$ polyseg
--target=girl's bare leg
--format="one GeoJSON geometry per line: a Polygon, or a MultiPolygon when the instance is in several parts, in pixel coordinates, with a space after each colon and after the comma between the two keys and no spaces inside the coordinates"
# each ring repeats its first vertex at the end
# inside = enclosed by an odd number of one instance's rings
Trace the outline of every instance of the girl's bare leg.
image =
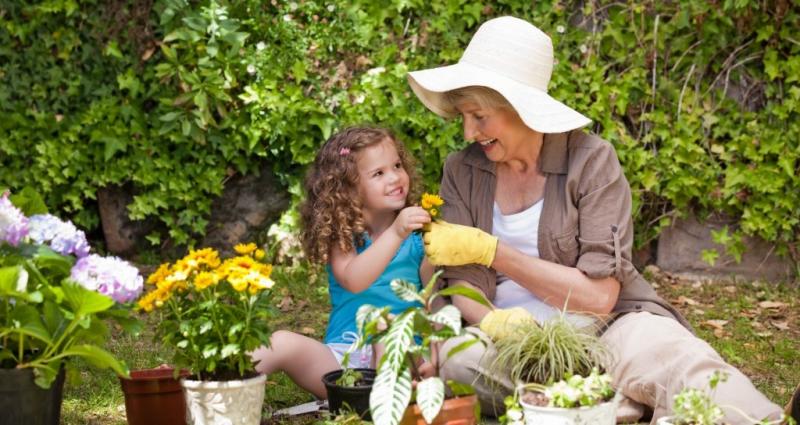
{"type": "Polygon", "coordinates": [[[321,399],[327,398],[326,390],[321,379],[325,373],[341,368],[333,354],[326,345],[314,339],[288,331],[275,331],[271,337],[269,348],[261,346],[250,354],[256,366],[256,372],[267,374],[283,370],[298,385],[321,399]]]}

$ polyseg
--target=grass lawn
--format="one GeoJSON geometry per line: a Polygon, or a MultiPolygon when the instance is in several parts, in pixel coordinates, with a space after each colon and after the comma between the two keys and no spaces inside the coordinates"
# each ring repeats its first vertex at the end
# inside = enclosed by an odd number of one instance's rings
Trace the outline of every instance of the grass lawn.
{"type": "MultiPolygon", "coordinates": [[[[706,340],[729,362],[736,366],[754,381],[755,385],[771,399],[782,405],[790,396],[794,388],[800,381],[800,300],[800,287],[796,284],[735,281],[720,279],[681,279],[662,273],[650,266],[645,274],[660,294],[679,308],[689,319],[699,336],[706,340]]],[[[298,267],[276,267],[273,277],[283,289],[275,300],[277,308],[282,312],[271,325],[273,329],[288,329],[321,339],[324,333],[328,309],[327,283],[321,270],[298,267]]],[[[110,372],[87,368],[75,380],[67,383],[62,414],[62,424],[125,424],[124,402],[118,379],[110,372]]],[[[108,348],[127,362],[132,369],[154,367],[169,361],[170,351],[152,340],[152,334],[146,332],[137,338],[121,336],[112,341],[108,348]]],[[[311,396],[298,388],[281,373],[269,377],[266,390],[265,419],[275,410],[313,400],[311,396]]],[[[147,321],[155,321],[157,317],[143,317],[147,321]]]]}

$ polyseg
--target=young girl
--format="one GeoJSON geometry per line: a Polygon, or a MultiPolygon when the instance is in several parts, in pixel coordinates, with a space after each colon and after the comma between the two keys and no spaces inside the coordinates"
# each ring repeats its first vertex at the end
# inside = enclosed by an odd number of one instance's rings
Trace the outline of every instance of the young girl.
{"type": "MultiPolygon", "coordinates": [[[[326,391],[321,379],[325,373],[341,368],[342,357],[356,337],[355,315],[359,307],[365,304],[391,307],[393,314],[399,314],[412,304],[398,298],[389,287],[392,279],[400,278],[421,286],[421,281],[427,281],[434,269],[422,259],[424,255],[422,237],[413,231],[432,221],[427,212],[410,203],[419,196],[410,193],[417,179],[412,160],[402,144],[386,129],[360,127],[347,129],[330,138],[320,150],[305,182],[307,200],[301,207],[303,229],[302,240],[305,252],[312,261],[326,264],[332,308],[324,344],[305,336],[286,331],[276,331],[271,338],[270,347],[261,347],[252,354],[258,372],[267,374],[277,371],[285,371],[293,381],[319,398],[326,398],[326,391]]],[[[350,367],[374,367],[372,348],[368,346],[350,356],[350,367]]]]}

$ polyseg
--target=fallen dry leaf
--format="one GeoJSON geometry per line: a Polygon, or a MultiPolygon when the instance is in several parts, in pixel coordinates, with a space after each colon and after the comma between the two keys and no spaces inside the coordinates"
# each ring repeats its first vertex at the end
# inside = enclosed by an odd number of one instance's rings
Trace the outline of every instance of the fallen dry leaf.
{"type": "Polygon", "coordinates": [[[311,335],[315,333],[316,332],[314,328],[308,327],[303,327],[300,331],[300,333],[307,335],[311,335]]]}
{"type": "Polygon", "coordinates": [[[780,309],[786,306],[786,304],[782,302],[767,301],[763,301],[758,304],[760,308],[771,309],[780,309]]]}
{"type": "Polygon", "coordinates": [[[717,329],[722,330],[725,324],[726,325],[729,321],[727,320],[707,320],[703,322],[700,324],[706,325],[715,329],[717,329]]]}
{"type": "Polygon", "coordinates": [[[286,312],[290,311],[294,303],[293,299],[290,296],[286,295],[288,296],[284,296],[278,305],[278,307],[282,312],[286,312]]]}
{"type": "Polygon", "coordinates": [[[726,292],[731,293],[736,293],[736,287],[731,285],[732,286],[726,286],[723,288],[726,292]]]}
{"type": "Polygon", "coordinates": [[[756,336],[763,337],[770,337],[773,335],[772,332],[768,331],[763,331],[765,332],[761,332],[755,333],[756,336]]]}
{"type": "Polygon", "coordinates": [[[695,306],[700,304],[696,301],[690,298],[683,296],[679,296],[679,297],[676,302],[678,304],[695,306]]]}
{"type": "Polygon", "coordinates": [[[778,329],[784,331],[789,329],[788,321],[779,322],[777,321],[771,321],[771,324],[778,329]]]}

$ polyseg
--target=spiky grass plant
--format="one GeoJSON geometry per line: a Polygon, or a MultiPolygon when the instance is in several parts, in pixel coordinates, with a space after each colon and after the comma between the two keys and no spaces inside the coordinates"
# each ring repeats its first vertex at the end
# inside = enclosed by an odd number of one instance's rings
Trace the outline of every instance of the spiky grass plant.
{"type": "Polygon", "coordinates": [[[513,383],[534,383],[551,384],[571,375],[587,376],[595,367],[604,370],[610,358],[610,354],[604,342],[599,339],[595,327],[579,328],[570,323],[563,313],[555,318],[539,325],[531,324],[515,326],[507,335],[495,341],[496,357],[490,366],[495,372],[508,374],[513,383]]]}

